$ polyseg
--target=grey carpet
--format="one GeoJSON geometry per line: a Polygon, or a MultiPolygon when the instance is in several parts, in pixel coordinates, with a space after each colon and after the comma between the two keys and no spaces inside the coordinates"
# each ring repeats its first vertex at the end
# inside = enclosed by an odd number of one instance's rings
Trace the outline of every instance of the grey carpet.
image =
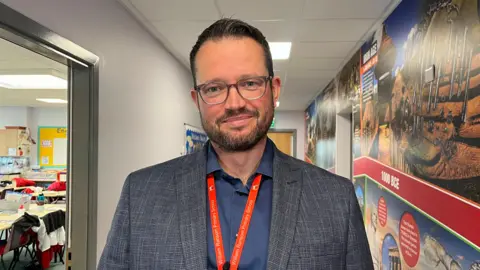
{"type": "MultiPolygon", "coordinates": [[[[23,251],[20,257],[20,261],[18,262],[17,263],[14,269],[16,270],[20,270],[25,268],[26,266],[30,264],[31,260],[29,255],[25,256],[25,251],[23,251]]],[[[53,263],[53,259],[48,269],[55,270],[61,270],[59,269],[65,270],[66,266],[60,262],[56,263],[53,263]]],[[[3,259],[7,268],[8,268],[13,258],[13,252],[9,252],[3,256],[3,259]]],[[[3,265],[0,262],[0,269],[4,269],[3,265]]]]}

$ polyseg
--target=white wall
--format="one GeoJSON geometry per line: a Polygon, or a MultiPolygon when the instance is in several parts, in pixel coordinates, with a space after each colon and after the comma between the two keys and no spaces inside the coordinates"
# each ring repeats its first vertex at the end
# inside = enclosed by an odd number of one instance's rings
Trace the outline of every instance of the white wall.
{"type": "Polygon", "coordinates": [[[275,111],[275,129],[293,129],[297,130],[297,153],[296,157],[299,159],[304,160],[304,150],[305,132],[305,128],[304,111],[275,111]]]}
{"type": "Polygon", "coordinates": [[[0,129],[4,129],[6,125],[7,126],[28,126],[28,112],[27,107],[10,107],[0,106],[0,129]]]}
{"type": "Polygon", "coordinates": [[[183,143],[183,122],[200,126],[198,115],[189,98],[189,91],[191,79],[188,70],[177,62],[153,37],[146,32],[120,4],[113,0],[0,0],[9,6],[98,55],[101,60],[100,70],[99,117],[99,161],[98,188],[99,200],[97,218],[98,237],[97,250],[97,260],[102,251],[124,180],[128,173],[141,167],[160,162],[179,156],[183,143]]]}
{"type": "Polygon", "coordinates": [[[353,157],[352,152],[352,120],[350,114],[336,114],[336,139],[335,137],[336,152],[335,173],[348,179],[352,179],[352,170],[353,165],[352,160],[353,157]]]}

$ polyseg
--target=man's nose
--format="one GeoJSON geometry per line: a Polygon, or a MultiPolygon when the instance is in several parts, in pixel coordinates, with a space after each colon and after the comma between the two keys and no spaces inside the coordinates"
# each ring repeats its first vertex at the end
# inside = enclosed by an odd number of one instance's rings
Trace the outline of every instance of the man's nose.
{"type": "Polygon", "coordinates": [[[235,109],[239,109],[245,107],[246,103],[246,101],[239,93],[239,91],[237,87],[233,85],[230,85],[228,90],[229,92],[227,98],[225,102],[225,108],[235,110],[235,109]]]}

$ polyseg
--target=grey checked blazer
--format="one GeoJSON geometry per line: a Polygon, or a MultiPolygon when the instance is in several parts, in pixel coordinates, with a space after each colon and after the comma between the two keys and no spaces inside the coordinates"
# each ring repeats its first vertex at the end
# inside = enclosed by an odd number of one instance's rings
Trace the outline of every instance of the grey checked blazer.
{"type": "MultiPolygon", "coordinates": [[[[202,151],[134,172],[126,179],[103,253],[98,266],[100,270],[145,269],[207,269],[207,236],[206,219],[208,218],[206,206],[206,148],[202,151]]],[[[319,168],[288,156],[275,149],[274,159],[273,196],[268,262],[268,270],[292,269],[371,270],[373,265],[360,210],[351,182],[319,168]]]]}

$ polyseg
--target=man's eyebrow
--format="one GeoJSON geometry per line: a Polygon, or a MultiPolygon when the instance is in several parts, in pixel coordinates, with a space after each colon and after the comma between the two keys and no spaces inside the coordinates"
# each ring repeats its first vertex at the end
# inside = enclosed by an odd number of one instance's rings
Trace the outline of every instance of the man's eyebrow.
{"type": "Polygon", "coordinates": [[[251,73],[253,74],[246,74],[242,75],[238,78],[239,80],[248,78],[257,77],[261,76],[255,73],[251,73]]]}
{"type": "MultiPolygon", "coordinates": [[[[261,76],[255,73],[251,73],[253,74],[244,74],[238,77],[237,81],[240,80],[254,77],[258,77],[261,76]]],[[[215,77],[215,78],[208,80],[200,84],[205,84],[213,82],[217,82],[222,81],[220,82],[225,82],[227,81],[222,78],[218,77],[215,77]]]]}

